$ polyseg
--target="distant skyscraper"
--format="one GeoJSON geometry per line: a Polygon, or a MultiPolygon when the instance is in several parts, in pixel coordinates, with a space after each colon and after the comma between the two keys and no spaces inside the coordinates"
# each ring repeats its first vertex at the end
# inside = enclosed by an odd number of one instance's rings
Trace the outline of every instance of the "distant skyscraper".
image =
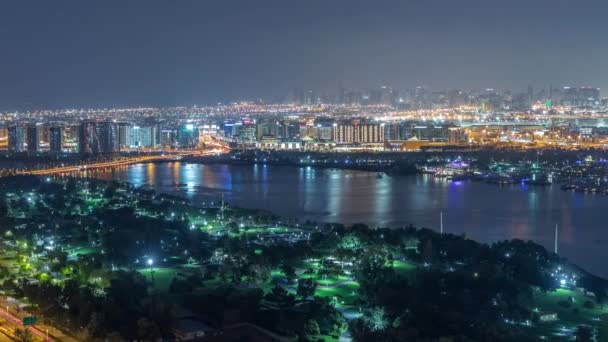
{"type": "Polygon", "coordinates": [[[333,137],[333,126],[329,124],[318,124],[317,127],[317,139],[321,141],[331,141],[333,137]]]}
{"type": "Polygon", "coordinates": [[[142,147],[151,147],[155,145],[155,135],[157,127],[156,125],[150,126],[143,126],[127,124],[119,124],[119,145],[131,148],[142,147]]]}
{"type": "Polygon", "coordinates": [[[401,134],[401,127],[400,123],[396,122],[398,123],[392,122],[394,123],[389,123],[385,124],[384,131],[384,139],[387,140],[400,140],[402,139],[401,134]]]}
{"type": "Polygon", "coordinates": [[[256,135],[257,131],[255,125],[251,123],[246,123],[248,124],[245,124],[240,128],[238,137],[239,141],[244,142],[252,142],[256,141],[256,135]]]}
{"type": "Polygon", "coordinates": [[[58,153],[62,152],[63,140],[63,127],[59,126],[54,126],[49,128],[49,147],[51,152],[54,153],[58,153]]]}
{"type": "Polygon", "coordinates": [[[38,126],[33,124],[27,126],[27,151],[31,153],[36,153],[39,149],[39,145],[40,141],[39,130],[38,126]]]}
{"type": "Polygon", "coordinates": [[[378,143],[383,142],[385,138],[384,125],[372,124],[351,124],[347,125],[336,125],[333,131],[334,142],[339,143],[378,143]]]}
{"type": "Polygon", "coordinates": [[[90,121],[81,123],[79,134],[79,152],[82,154],[104,154],[119,152],[118,129],[118,125],[113,122],[102,122],[90,121]]]}
{"type": "Polygon", "coordinates": [[[459,127],[452,127],[448,128],[448,143],[453,144],[463,144],[468,142],[468,135],[467,135],[465,130],[459,127]]]}
{"type": "Polygon", "coordinates": [[[183,123],[178,128],[177,135],[178,143],[180,147],[193,148],[198,146],[199,140],[199,129],[194,124],[190,123],[183,123]]]}
{"type": "Polygon", "coordinates": [[[231,138],[239,135],[239,131],[242,126],[242,122],[226,122],[223,124],[223,128],[224,136],[228,138],[231,138]]]}
{"type": "Polygon", "coordinates": [[[527,89],[527,96],[529,104],[530,105],[532,105],[533,104],[535,99],[534,97],[534,93],[532,85],[529,85],[527,89]]]}
{"type": "Polygon", "coordinates": [[[15,126],[10,126],[8,129],[8,152],[15,153],[24,152],[27,150],[26,143],[27,130],[25,126],[21,125],[17,125],[15,126]]]}

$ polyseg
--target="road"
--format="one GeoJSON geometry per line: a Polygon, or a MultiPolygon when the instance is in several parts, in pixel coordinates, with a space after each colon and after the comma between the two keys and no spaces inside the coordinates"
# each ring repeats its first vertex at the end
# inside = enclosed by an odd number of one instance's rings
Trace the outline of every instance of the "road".
{"type": "MultiPolygon", "coordinates": [[[[22,319],[13,315],[5,310],[0,309],[0,316],[5,319],[9,324],[2,327],[14,334],[14,330],[18,328],[22,329],[25,328],[22,323],[22,319]]],[[[44,341],[54,341],[52,338],[48,337],[46,331],[44,332],[35,326],[30,326],[26,328],[28,328],[34,336],[38,337],[44,341]]],[[[1,336],[7,337],[2,334],[1,336]]]]}
{"type": "Polygon", "coordinates": [[[48,175],[70,173],[78,172],[97,169],[111,168],[141,163],[159,161],[174,160],[178,160],[187,155],[193,155],[200,156],[226,153],[226,149],[218,149],[220,148],[207,151],[199,151],[167,155],[149,156],[143,156],[127,158],[119,160],[100,162],[81,165],[76,165],[50,168],[30,170],[26,170],[17,172],[18,175],[48,175]]]}
{"type": "MultiPolygon", "coordinates": [[[[19,328],[23,329],[22,318],[28,316],[32,316],[32,315],[22,310],[18,309],[18,301],[10,300],[4,297],[0,297],[0,317],[7,321],[10,324],[4,324],[0,325],[0,329],[3,329],[4,332],[8,332],[9,335],[13,335],[14,329],[19,328]]],[[[29,327],[33,334],[44,341],[48,332],[49,337],[48,341],[54,341],[53,336],[54,337],[63,342],[79,342],[79,341],[70,336],[67,335],[62,331],[54,327],[48,325],[42,324],[43,319],[39,318],[39,322],[34,326],[29,327]]],[[[4,334],[0,333],[0,341],[3,342],[1,338],[4,334]]]]}
{"type": "Polygon", "coordinates": [[[131,158],[107,162],[92,163],[90,164],[59,167],[44,169],[22,171],[17,174],[25,175],[46,175],[77,172],[102,168],[110,168],[139,163],[155,161],[168,160],[174,159],[177,157],[173,155],[167,156],[148,156],[131,158]]]}

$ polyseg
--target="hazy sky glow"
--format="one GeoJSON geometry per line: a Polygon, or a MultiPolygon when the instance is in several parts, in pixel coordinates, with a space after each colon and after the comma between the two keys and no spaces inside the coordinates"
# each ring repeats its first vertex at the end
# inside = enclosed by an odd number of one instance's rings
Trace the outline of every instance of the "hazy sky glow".
{"type": "Polygon", "coordinates": [[[0,109],[17,109],[148,105],[155,106],[201,104],[260,97],[270,100],[285,96],[288,87],[319,88],[334,92],[340,84],[348,88],[365,88],[388,84],[401,88],[423,85],[438,89],[454,87],[471,88],[510,88],[523,91],[529,83],[541,88],[553,84],[589,85],[608,88],[608,21],[604,18],[608,8],[607,0],[403,0],[399,1],[319,0],[297,1],[236,0],[48,1],[8,0],[0,3],[0,109]]]}

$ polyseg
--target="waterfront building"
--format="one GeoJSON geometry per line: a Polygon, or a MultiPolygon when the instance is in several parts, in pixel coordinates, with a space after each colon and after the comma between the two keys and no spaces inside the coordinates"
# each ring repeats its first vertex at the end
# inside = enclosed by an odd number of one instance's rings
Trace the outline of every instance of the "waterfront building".
{"type": "Polygon", "coordinates": [[[85,122],[82,122],[79,129],[79,152],[82,154],[106,154],[119,152],[118,126],[116,123],[107,121],[89,121],[85,122]]]}
{"type": "Polygon", "coordinates": [[[27,151],[27,143],[26,138],[27,134],[27,130],[26,126],[22,125],[16,125],[8,127],[8,151],[11,153],[16,153],[23,152],[27,151]]]}
{"type": "Polygon", "coordinates": [[[452,127],[448,128],[448,143],[451,144],[463,144],[468,142],[468,136],[465,130],[461,128],[457,127],[452,127]]]}
{"type": "Polygon", "coordinates": [[[184,123],[179,126],[177,132],[177,140],[180,147],[185,148],[193,148],[199,145],[199,129],[192,123],[184,123]]]}
{"type": "Polygon", "coordinates": [[[128,124],[119,124],[119,143],[121,147],[135,148],[144,147],[150,147],[155,146],[157,131],[157,126],[143,126],[128,124]]]}
{"type": "Polygon", "coordinates": [[[26,141],[27,139],[27,151],[30,153],[34,153],[38,151],[39,150],[40,142],[40,131],[42,127],[32,124],[31,124],[27,126],[26,141]]]}
{"type": "Polygon", "coordinates": [[[333,132],[333,138],[335,143],[380,143],[384,141],[385,137],[384,128],[384,124],[349,124],[345,125],[335,125],[333,132]]]}
{"type": "Polygon", "coordinates": [[[245,125],[244,125],[240,128],[238,138],[240,142],[255,142],[256,140],[256,132],[257,134],[256,126],[253,124],[247,124],[245,125]]]}
{"type": "Polygon", "coordinates": [[[59,126],[53,126],[49,128],[49,148],[51,153],[58,153],[62,152],[63,142],[64,142],[63,131],[63,127],[59,126]]]}
{"type": "Polygon", "coordinates": [[[317,127],[317,136],[318,140],[323,141],[331,141],[333,137],[333,126],[331,125],[326,125],[318,124],[317,127]]]}

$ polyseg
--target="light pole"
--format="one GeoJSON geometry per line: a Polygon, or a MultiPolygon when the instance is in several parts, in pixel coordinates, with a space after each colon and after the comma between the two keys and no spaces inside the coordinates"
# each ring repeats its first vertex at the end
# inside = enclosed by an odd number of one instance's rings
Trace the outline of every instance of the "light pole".
{"type": "Polygon", "coordinates": [[[154,283],[154,277],[153,270],[152,265],[153,267],[153,262],[154,262],[152,258],[149,258],[147,261],[148,266],[149,266],[152,282],[154,283]]]}

